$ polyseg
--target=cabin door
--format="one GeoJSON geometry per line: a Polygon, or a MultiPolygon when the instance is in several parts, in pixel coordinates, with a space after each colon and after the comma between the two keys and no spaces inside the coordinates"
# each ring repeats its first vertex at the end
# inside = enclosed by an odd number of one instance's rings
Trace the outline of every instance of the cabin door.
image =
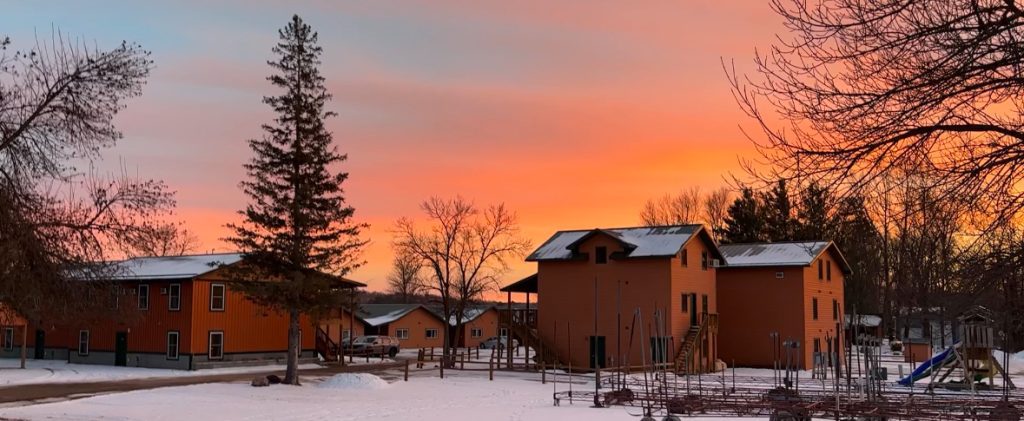
{"type": "Polygon", "coordinates": [[[604,336],[590,336],[590,342],[589,366],[591,369],[600,368],[606,368],[606,357],[605,348],[606,344],[604,336]]]}
{"type": "Polygon", "coordinates": [[[36,329],[35,336],[34,359],[45,359],[45,330],[41,329],[36,329]]]}
{"type": "Polygon", "coordinates": [[[697,307],[697,295],[698,294],[694,293],[689,295],[689,299],[690,321],[691,326],[698,326],[697,307]]]}
{"type": "Polygon", "coordinates": [[[127,339],[127,332],[123,331],[121,332],[116,332],[115,341],[115,366],[127,366],[127,361],[128,344],[127,339]]]}

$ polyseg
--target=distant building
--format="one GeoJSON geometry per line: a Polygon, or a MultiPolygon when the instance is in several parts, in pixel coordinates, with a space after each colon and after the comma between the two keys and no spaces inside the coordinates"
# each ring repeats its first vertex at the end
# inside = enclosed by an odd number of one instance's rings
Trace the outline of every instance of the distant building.
{"type": "Polygon", "coordinates": [[[362,304],[356,314],[363,322],[365,335],[384,335],[396,337],[400,342],[402,348],[412,348],[443,347],[443,330],[447,328],[441,317],[420,304],[362,304]]]}
{"type": "Polygon", "coordinates": [[[772,367],[772,353],[769,336],[770,332],[778,332],[782,341],[799,341],[801,356],[800,363],[802,368],[811,369],[815,352],[827,352],[826,338],[838,336],[843,331],[840,318],[845,308],[844,297],[844,279],[851,271],[850,266],[834,244],[827,241],[721,245],[720,249],[728,263],[718,270],[718,292],[720,316],[720,356],[726,363],[747,367],[772,367]]]}
{"type": "MultiPolygon", "coordinates": [[[[44,322],[30,324],[29,355],[42,359],[60,359],[75,363],[182,369],[188,370],[224,366],[284,362],[286,357],[288,318],[286,314],[253,303],[223,275],[221,267],[238,264],[243,259],[239,253],[226,253],[167,257],[140,257],[119,262],[112,280],[115,284],[112,303],[120,315],[116,320],[84,321],[63,325],[44,322]]],[[[301,358],[315,361],[315,327],[308,316],[303,315],[301,322],[301,358]]],[[[356,288],[364,284],[324,274],[331,277],[338,288],[356,288]]]]}

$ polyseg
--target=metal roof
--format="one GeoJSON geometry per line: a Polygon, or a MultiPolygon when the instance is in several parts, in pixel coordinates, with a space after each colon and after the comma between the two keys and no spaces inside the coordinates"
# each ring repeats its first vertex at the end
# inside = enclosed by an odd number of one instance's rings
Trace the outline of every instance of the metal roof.
{"type": "Polygon", "coordinates": [[[230,265],[241,260],[241,253],[222,253],[218,254],[211,254],[157,257],[139,257],[117,262],[112,264],[112,280],[146,280],[169,279],[189,279],[215,270],[221,265],[230,265]]]}
{"type": "Polygon", "coordinates": [[[742,244],[729,244],[718,246],[725,258],[724,268],[795,266],[808,266],[821,254],[830,248],[834,249],[838,256],[837,260],[842,270],[846,273],[850,273],[850,266],[842,255],[831,241],[808,241],[804,242],[752,243],[742,244]]]}
{"type": "Polygon", "coordinates": [[[393,322],[401,318],[419,308],[424,308],[429,314],[435,315],[420,304],[362,304],[356,315],[367,324],[375,327],[393,322]]]}
{"type": "Polygon", "coordinates": [[[620,228],[558,231],[528,257],[526,261],[563,260],[569,260],[575,257],[575,248],[589,237],[601,234],[607,235],[619,241],[627,252],[626,257],[634,258],[639,257],[663,257],[674,256],[694,235],[702,232],[707,235],[702,225],[677,225],[673,226],[659,226],[620,228]]]}

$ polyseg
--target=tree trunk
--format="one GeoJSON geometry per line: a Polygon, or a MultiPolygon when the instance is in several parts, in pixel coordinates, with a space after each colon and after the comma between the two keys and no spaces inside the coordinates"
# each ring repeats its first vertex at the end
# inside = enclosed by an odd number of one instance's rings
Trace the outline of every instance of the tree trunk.
{"type": "Polygon", "coordinates": [[[298,360],[301,349],[300,338],[300,314],[298,310],[292,308],[289,313],[288,343],[286,372],[283,380],[283,384],[299,385],[298,368],[298,360]]]}

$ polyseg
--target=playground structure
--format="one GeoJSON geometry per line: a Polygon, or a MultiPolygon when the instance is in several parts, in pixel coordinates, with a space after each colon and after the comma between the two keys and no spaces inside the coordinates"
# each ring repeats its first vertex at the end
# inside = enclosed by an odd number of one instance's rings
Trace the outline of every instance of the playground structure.
{"type": "Polygon", "coordinates": [[[983,307],[977,306],[960,315],[959,337],[961,341],[938,353],[913,370],[911,374],[900,380],[899,384],[907,386],[926,378],[930,380],[926,390],[941,388],[956,390],[969,389],[973,392],[979,388],[990,389],[994,388],[996,378],[1001,376],[1003,388],[1014,389],[1015,385],[1005,371],[1004,367],[994,355],[995,335],[991,313],[983,307]],[[987,385],[982,381],[987,380],[987,385]]]}
{"type": "MultiPolygon", "coordinates": [[[[902,419],[927,420],[1021,420],[1024,394],[1015,389],[1004,368],[993,356],[996,343],[992,320],[982,309],[961,315],[960,342],[940,352],[899,381],[888,380],[887,370],[903,362],[901,357],[884,353],[882,340],[858,335],[852,344],[842,335],[826,338],[822,352],[815,354],[815,365],[810,374],[798,371],[792,361],[803,343],[774,333],[769,337],[775,362],[769,377],[762,370],[738,373],[735,367],[713,373],[678,373],[672,364],[646,364],[640,367],[621,367],[595,370],[592,374],[578,375],[595,381],[596,389],[573,387],[573,374],[569,374],[568,390],[560,390],[556,379],[553,396],[556,405],[564,401],[593,402],[594,407],[623,406],[629,414],[648,420],[678,420],[680,416],[712,416],[767,417],[773,420],[848,419],[871,420],[902,419]],[[914,381],[929,380],[928,387],[915,387],[914,381]]],[[[643,341],[628,351],[648,354],[643,341]]]]}

